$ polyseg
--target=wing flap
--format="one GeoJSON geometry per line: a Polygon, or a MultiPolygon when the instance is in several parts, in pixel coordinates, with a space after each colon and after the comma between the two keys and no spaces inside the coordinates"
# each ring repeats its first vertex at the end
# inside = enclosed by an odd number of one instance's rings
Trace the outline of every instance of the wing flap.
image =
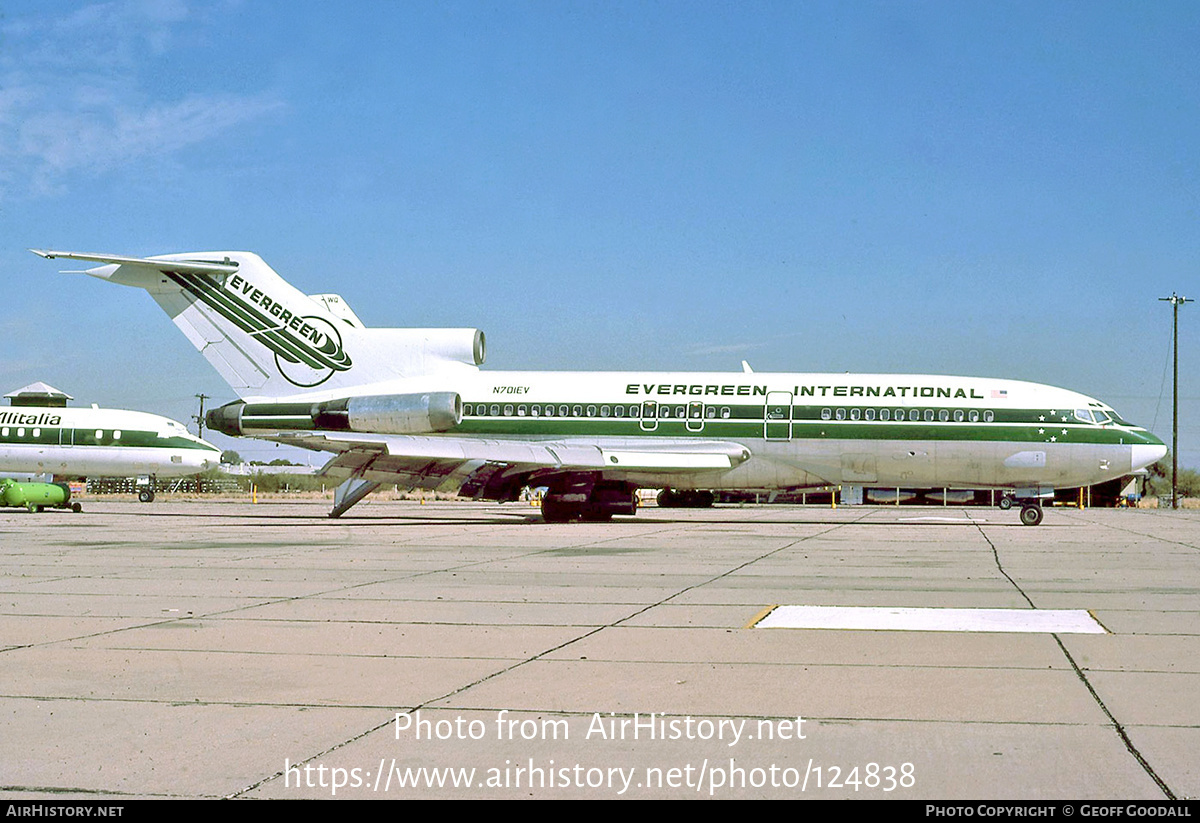
{"type": "Polygon", "coordinates": [[[463,481],[486,464],[503,467],[503,473],[563,471],[684,473],[720,471],[733,468],[751,457],[744,445],[723,441],[663,441],[652,445],[622,440],[596,442],[564,440],[550,441],[517,441],[447,436],[417,436],[295,431],[278,433],[262,438],[317,451],[338,453],[322,470],[322,474],[340,478],[354,476],[386,483],[432,488],[463,481]]]}

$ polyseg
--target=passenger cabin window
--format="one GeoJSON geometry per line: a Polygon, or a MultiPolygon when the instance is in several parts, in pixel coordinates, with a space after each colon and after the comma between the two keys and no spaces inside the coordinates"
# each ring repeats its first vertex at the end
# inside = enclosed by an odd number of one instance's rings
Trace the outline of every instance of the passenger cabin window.
{"type": "Polygon", "coordinates": [[[830,408],[822,408],[820,415],[822,420],[831,420],[832,412],[830,408]]]}
{"type": "Polygon", "coordinates": [[[986,410],[984,413],[984,421],[989,423],[994,421],[994,412],[990,410],[986,410]]]}
{"type": "Polygon", "coordinates": [[[971,410],[969,413],[969,421],[974,423],[979,421],[979,412],[976,410],[971,410]]]}

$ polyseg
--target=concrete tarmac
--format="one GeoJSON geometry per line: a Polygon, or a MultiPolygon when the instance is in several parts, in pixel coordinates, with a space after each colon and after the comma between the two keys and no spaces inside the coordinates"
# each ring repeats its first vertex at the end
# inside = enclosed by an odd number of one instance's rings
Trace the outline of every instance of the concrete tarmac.
{"type": "Polygon", "coordinates": [[[944,508],[750,506],[644,511],[613,523],[548,525],[528,506],[367,501],[334,521],[323,502],[160,502],[85,502],[85,512],[0,512],[0,796],[7,798],[747,797],[1156,800],[1200,795],[1200,511],[1052,509],[1041,527],[1020,527],[1015,510],[944,508]],[[1090,610],[1108,634],[750,628],[771,605],[1090,610]]]}

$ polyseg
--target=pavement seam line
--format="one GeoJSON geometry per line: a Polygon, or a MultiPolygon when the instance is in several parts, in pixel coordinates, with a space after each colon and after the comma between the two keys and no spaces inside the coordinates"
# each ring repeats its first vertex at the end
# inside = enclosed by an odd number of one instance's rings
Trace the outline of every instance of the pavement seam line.
{"type": "MultiPolygon", "coordinates": [[[[1066,647],[1057,633],[1050,633],[1078,678],[1105,716],[1129,753],[1166,796],[1170,800],[1177,800],[1171,789],[1160,777],[1135,746],[1122,725],[1108,708],[1066,647]]],[[[991,549],[997,569],[1012,584],[1014,588],[1029,604],[1032,609],[1038,608],[1020,586],[1004,569],[999,557],[997,548],[984,531],[980,524],[975,525],[991,549]]]]}
{"type": "MultiPolygon", "coordinates": [[[[806,541],[860,521],[866,517],[866,513],[850,523],[834,525],[820,532],[790,541],[786,544],[736,566],[709,579],[686,587],[655,603],[642,607],[620,619],[593,629],[530,657],[498,670],[471,683],[458,687],[443,695],[429,699],[409,709],[407,714],[426,708],[436,702],[445,700],[537,660],[607,629],[612,628],[693,589],[713,582],[773,555],[806,541]]],[[[388,726],[395,718],[394,714],[390,719],[296,763],[293,767],[300,767],[350,744],[388,726]]],[[[284,769],[226,796],[231,799],[241,796],[285,775],[284,769]]],[[[530,554],[562,550],[560,548],[541,550],[530,554]]],[[[591,542],[604,542],[616,538],[591,542]]]]}

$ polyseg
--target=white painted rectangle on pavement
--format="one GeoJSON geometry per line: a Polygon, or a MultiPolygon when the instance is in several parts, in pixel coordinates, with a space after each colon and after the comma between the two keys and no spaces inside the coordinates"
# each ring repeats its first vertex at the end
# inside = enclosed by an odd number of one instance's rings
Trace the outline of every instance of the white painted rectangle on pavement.
{"type": "Polygon", "coordinates": [[[1105,629],[1087,610],[988,609],[798,606],[776,606],[755,624],[756,628],[834,629],[920,631],[1060,633],[1105,634],[1105,629]]]}

